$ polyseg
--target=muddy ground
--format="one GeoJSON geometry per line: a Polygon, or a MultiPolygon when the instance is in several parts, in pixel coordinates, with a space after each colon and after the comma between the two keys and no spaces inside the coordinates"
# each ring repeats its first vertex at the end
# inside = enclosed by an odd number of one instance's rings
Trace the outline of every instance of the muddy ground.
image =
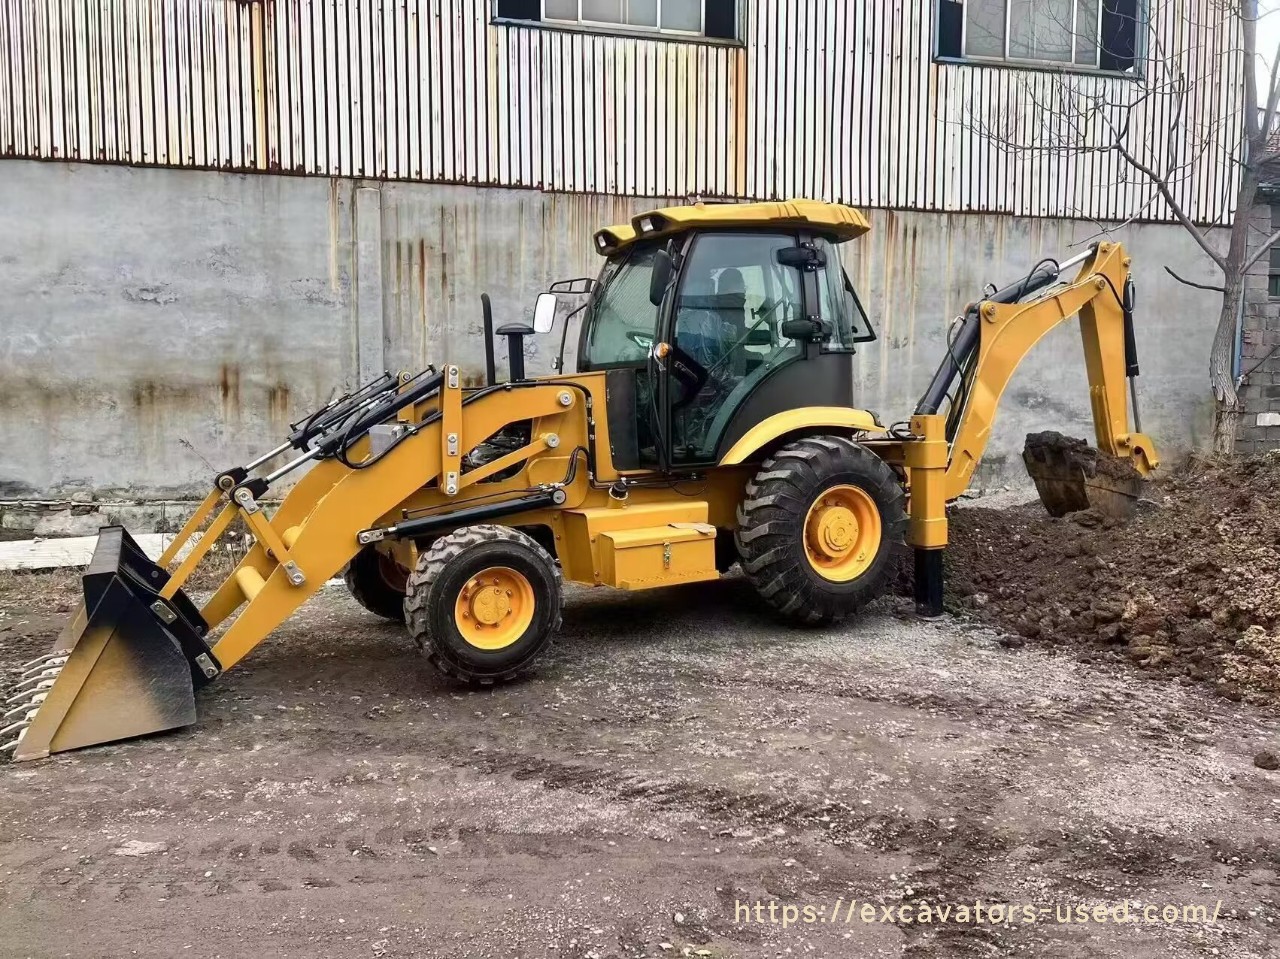
{"type": "MultiPolygon", "coordinates": [[[[561,640],[535,678],[489,693],[461,693],[438,678],[397,627],[372,618],[332,586],[202,697],[196,728],[0,770],[0,956],[15,956],[416,956],[1271,956],[1280,940],[1280,774],[1256,768],[1251,758],[1280,740],[1272,715],[1174,682],[1136,682],[1137,669],[1000,644],[998,635],[952,618],[922,624],[894,599],[844,627],[809,633],[780,628],[760,610],[741,576],[706,586],[635,595],[573,591],[561,640]],[[1181,923],[1055,922],[1064,908],[1127,903],[1135,919],[1143,905],[1204,905],[1216,921],[1181,923]],[[1035,921],[990,922],[990,903],[1032,908],[1035,921]],[[781,926],[784,906],[812,906],[814,921],[781,926]],[[948,921],[919,922],[920,903],[956,910],[948,921]],[[765,922],[748,921],[735,905],[759,903],[765,922]],[[862,902],[876,903],[872,922],[861,921],[862,902]]],[[[71,595],[49,577],[10,577],[0,590],[0,657],[5,670],[42,651],[68,612],[71,595]]]]}
{"type": "Polygon", "coordinates": [[[949,588],[958,608],[1032,643],[1070,648],[1084,661],[1129,662],[1146,672],[1186,683],[1205,683],[1226,698],[1280,710],[1280,453],[1227,462],[1194,461],[1168,471],[1146,490],[1135,517],[1123,524],[1086,510],[1056,520],[1035,502],[1013,509],[960,509],[952,515],[949,588]]]}

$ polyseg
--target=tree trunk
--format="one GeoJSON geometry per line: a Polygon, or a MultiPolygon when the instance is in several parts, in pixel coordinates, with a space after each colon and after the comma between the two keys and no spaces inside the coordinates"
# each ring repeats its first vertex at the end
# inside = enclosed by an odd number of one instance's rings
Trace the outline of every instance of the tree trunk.
{"type": "Polygon", "coordinates": [[[1236,387],[1233,368],[1237,345],[1237,324],[1243,287],[1243,278],[1238,275],[1228,280],[1210,356],[1210,378],[1215,404],[1212,440],[1213,453],[1220,455],[1234,455],[1236,442],[1242,411],[1236,387]]]}
{"type": "MultiPolygon", "coordinates": [[[[1212,440],[1214,454],[1234,456],[1242,409],[1237,392],[1234,367],[1238,346],[1237,339],[1246,282],[1243,268],[1249,254],[1249,234],[1252,210],[1258,186],[1258,173],[1246,163],[1242,164],[1229,245],[1225,256],[1224,289],[1220,314],[1210,354],[1209,375],[1215,406],[1212,440]]],[[[1259,144],[1250,143],[1250,154],[1263,147],[1259,144]]]]}

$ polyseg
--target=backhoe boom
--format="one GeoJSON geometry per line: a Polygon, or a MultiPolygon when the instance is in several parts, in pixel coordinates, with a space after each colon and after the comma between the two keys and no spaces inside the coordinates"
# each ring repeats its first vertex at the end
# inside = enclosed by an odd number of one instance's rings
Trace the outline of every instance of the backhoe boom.
{"type": "Polygon", "coordinates": [[[934,616],[941,612],[941,551],[947,541],[946,505],[966,491],[989,441],[1000,399],[1022,360],[1049,331],[1073,316],[1079,315],[1097,447],[1104,453],[1130,462],[1139,475],[1147,476],[1159,463],[1151,438],[1129,426],[1129,403],[1125,388],[1138,369],[1133,332],[1130,260],[1120,244],[1102,242],[1074,260],[1045,269],[1043,262],[1026,278],[968,307],[949,343],[948,353],[910,422],[913,438],[903,444],[902,461],[909,471],[910,499],[908,540],[916,550],[916,592],[921,611],[934,616]],[[1059,274],[1077,262],[1082,263],[1074,280],[1058,285],[1059,274]],[[951,400],[945,413],[939,411],[946,398],[951,400]]]}

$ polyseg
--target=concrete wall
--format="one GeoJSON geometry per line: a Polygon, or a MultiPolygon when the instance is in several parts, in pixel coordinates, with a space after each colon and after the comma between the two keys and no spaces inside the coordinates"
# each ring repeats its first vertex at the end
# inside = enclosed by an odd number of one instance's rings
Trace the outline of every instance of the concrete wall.
{"type": "MultiPolygon", "coordinates": [[[[589,245],[593,230],[655,203],[610,197],[435,185],[9,161],[0,164],[0,365],[0,499],[82,497],[179,498],[201,494],[211,472],[273,445],[289,421],[369,372],[454,358],[476,377],[482,369],[479,292],[490,291],[499,323],[527,316],[535,293],[553,279],[597,272],[600,262],[589,245]]],[[[881,334],[856,360],[863,403],[889,417],[907,416],[942,353],[947,321],[988,282],[1009,283],[1043,255],[1069,256],[1094,228],[1082,222],[971,215],[872,211],[873,233],[846,248],[848,267],[881,334]]],[[[1166,263],[1185,276],[1212,279],[1201,254],[1177,226],[1131,224],[1118,235],[1133,251],[1139,288],[1144,428],[1169,451],[1206,442],[1210,411],[1206,372],[1215,298],[1174,284],[1161,271],[1166,263]]],[[[1020,474],[1016,455],[1026,431],[1051,428],[1088,435],[1089,408],[1077,333],[1063,327],[1041,344],[1010,386],[993,439],[986,480],[1001,483],[1020,474]]],[[[559,337],[532,344],[530,368],[546,371],[559,337]]]]}

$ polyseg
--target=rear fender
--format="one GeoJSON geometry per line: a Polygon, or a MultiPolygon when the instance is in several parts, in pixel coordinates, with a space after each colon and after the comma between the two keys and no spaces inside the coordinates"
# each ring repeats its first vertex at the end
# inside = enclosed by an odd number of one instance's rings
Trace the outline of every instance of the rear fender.
{"type": "Polygon", "coordinates": [[[721,466],[737,465],[758,457],[764,451],[779,445],[778,441],[826,432],[840,433],[877,431],[881,428],[869,411],[847,407],[807,407],[774,414],[752,427],[732,446],[721,460],[721,466]]]}

